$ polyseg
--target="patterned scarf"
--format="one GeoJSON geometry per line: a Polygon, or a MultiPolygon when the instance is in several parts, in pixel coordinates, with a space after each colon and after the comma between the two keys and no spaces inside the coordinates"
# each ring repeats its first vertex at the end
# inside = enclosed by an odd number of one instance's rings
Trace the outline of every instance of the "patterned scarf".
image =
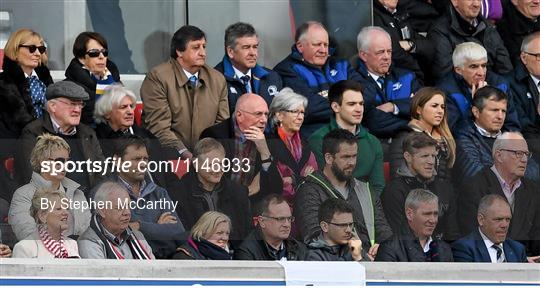
{"type": "MultiPolygon", "coordinates": [[[[125,257],[117,248],[117,246],[106,237],[97,221],[97,215],[94,215],[91,220],[90,226],[98,236],[105,245],[107,259],[125,259],[125,257]]],[[[152,257],[144,248],[140,241],[134,234],[130,232],[128,227],[128,232],[126,235],[127,240],[126,241],[129,247],[131,252],[134,259],[152,259],[152,257]]]]}
{"type": "Polygon", "coordinates": [[[57,258],[69,258],[68,253],[66,248],[64,244],[64,238],[65,237],[61,236],[60,241],[54,240],[47,231],[44,226],[40,225],[38,228],[38,232],[41,240],[46,249],[57,258]]]}
{"type": "Polygon", "coordinates": [[[45,94],[46,88],[45,84],[35,76],[28,77],[29,84],[29,88],[32,101],[32,104],[34,108],[36,118],[41,118],[43,114],[44,107],[46,102],[45,94]]]}
{"type": "Polygon", "coordinates": [[[302,148],[300,136],[300,133],[296,133],[291,137],[289,138],[285,131],[282,127],[278,127],[277,132],[279,137],[284,143],[293,156],[295,161],[298,163],[302,155],[302,148]]]}

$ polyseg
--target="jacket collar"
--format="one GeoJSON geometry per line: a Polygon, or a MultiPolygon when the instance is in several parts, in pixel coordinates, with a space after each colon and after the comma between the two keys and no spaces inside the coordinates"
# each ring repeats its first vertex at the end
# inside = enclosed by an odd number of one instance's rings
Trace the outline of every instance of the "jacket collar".
{"type": "MultiPolygon", "coordinates": [[[[139,195],[139,198],[143,198],[148,195],[154,192],[157,188],[158,187],[153,180],[149,172],[148,174],[148,171],[145,175],[145,179],[144,179],[146,184],[142,190],[139,195]]],[[[118,174],[114,173],[116,174],[111,175],[111,179],[115,182],[122,185],[123,186],[125,186],[124,182],[119,178],[118,174]]],[[[130,192],[130,197],[134,197],[131,194],[130,192]]]]}
{"type": "Polygon", "coordinates": [[[305,66],[311,69],[325,70],[325,69],[329,64],[330,58],[333,56],[335,48],[329,48],[329,53],[328,58],[326,62],[322,68],[320,68],[312,64],[305,61],[302,54],[297,50],[296,44],[293,44],[291,48],[291,52],[290,57],[294,60],[298,62],[300,62],[305,66]]]}
{"type": "MultiPolygon", "coordinates": [[[[40,188],[47,187],[51,187],[52,183],[51,181],[46,180],[39,174],[35,172],[32,172],[32,174],[30,182],[33,183],[36,187],[40,188]]],[[[61,185],[66,189],[66,193],[69,193],[74,191],[80,187],[80,185],[74,181],[66,177],[63,177],[65,178],[61,181],[61,185]]]]}
{"type": "MultiPolygon", "coordinates": [[[[180,86],[183,86],[187,84],[189,80],[185,74],[183,70],[183,68],[178,62],[176,59],[170,58],[169,63],[174,67],[174,71],[175,75],[177,81],[180,86]]],[[[199,71],[198,78],[201,84],[205,85],[210,82],[209,76],[206,70],[211,68],[206,65],[208,64],[203,64],[205,65],[201,67],[199,71]]]]}
{"type": "MultiPolygon", "coordinates": [[[[456,32],[457,33],[463,36],[471,36],[471,35],[465,32],[461,27],[459,23],[459,21],[457,17],[461,17],[451,3],[450,2],[449,7],[448,14],[450,18],[450,28],[456,32]]],[[[476,35],[487,28],[486,20],[482,17],[481,12],[476,18],[478,22],[476,29],[472,36],[476,35]]]]}
{"type": "MultiPolygon", "coordinates": [[[[224,76],[228,78],[228,80],[233,79],[240,82],[240,80],[235,78],[235,71],[234,71],[232,63],[229,57],[225,54],[222,61],[223,65],[223,72],[224,76]]],[[[260,79],[266,76],[268,73],[264,68],[257,64],[256,63],[256,67],[251,68],[252,77],[260,79]]]]}

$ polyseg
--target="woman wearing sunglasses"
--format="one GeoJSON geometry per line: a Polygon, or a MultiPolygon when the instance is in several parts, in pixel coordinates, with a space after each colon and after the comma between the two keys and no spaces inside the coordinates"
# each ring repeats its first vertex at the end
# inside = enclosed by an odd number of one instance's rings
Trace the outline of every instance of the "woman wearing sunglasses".
{"type": "MultiPolygon", "coordinates": [[[[11,34],[4,48],[3,71],[0,75],[0,183],[6,184],[10,181],[2,178],[6,175],[4,164],[5,160],[14,156],[17,141],[24,126],[35,119],[41,117],[45,110],[45,95],[46,87],[54,82],[46,65],[47,61],[46,45],[41,35],[34,31],[23,27],[11,34]]],[[[3,191],[11,194],[12,190],[4,186],[3,191]]]]}
{"type": "Polygon", "coordinates": [[[104,92],[107,87],[115,82],[120,82],[120,76],[117,66],[110,60],[108,60],[108,45],[106,40],[101,34],[94,32],[82,32],[76,37],[73,47],[73,51],[74,57],[65,72],[66,78],[81,85],[88,92],[90,97],[82,111],[81,122],[95,127],[95,123],[93,115],[95,103],[104,92]]]}
{"type": "Polygon", "coordinates": [[[62,168],[69,161],[70,148],[67,142],[61,137],[45,134],[38,137],[36,145],[32,151],[30,160],[33,171],[30,182],[16,190],[13,196],[9,211],[9,223],[18,240],[22,240],[28,237],[37,231],[38,227],[34,219],[29,213],[32,206],[32,199],[38,189],[48,188],[59,191],[65,194],[67,199],[70,203],[68,210],[70,214],[67,220],[69,227],[65,232],[67,236],[77,236],[83,233],[89,225],[90,221],[91,215],[85,195],[79,188],[79,184],[65,176],[66,172],[62,168]],[[86,209],[82,208],[86,205],[86,209]]]}
{"type": "Polygon", "coordinates": [[[39,258],[43,259],[62,258],[79,258],[77,242],[66,235],[69,227],[69,211],[62,205],[66,198],[65,194],[61,191],[50,188],[45,188],[38,190],[31,200],[30,214],[35,222],[38,224],[37,229],[31,235],[15,244],[13,251],[13,258],[39,258]],[[47,206],[43,205],[45,203],[49,204],[47,206]]]}

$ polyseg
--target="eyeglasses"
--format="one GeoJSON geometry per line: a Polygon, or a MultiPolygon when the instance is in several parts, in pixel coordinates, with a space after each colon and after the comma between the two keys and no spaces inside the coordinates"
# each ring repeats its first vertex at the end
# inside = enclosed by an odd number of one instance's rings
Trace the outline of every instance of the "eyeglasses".
{"type": "Polygon", "coordinates": [[[37,49],[40,53],[40,54],[44,54],[46,51],[46,46],[27,45],[26,45],[19,45],[19,47],[24,47],[28,49],[30,53],[34,53],[37,49]]]}
{"type": "Polygon", "coordinates": [[[532,157],[532,153],[528,151],[511,150],[509,149],[501,149],[499,150],[505,151],[512,152],[515,158],[522,159],[525,155],[527,159],[530,159],[532,157]]]}
{"type": "Polygon", "coordinates": [[[104,57],[107,57],[108,55],[108,50],[106,49],[92,49],[87,51],[86,51],[85,55],[86,54],[90,57],[95,58],[100,56],[100,54],[103,54],[104,57]]]}
{"type": "Polygon", "coordinates": [[[266,118],[268,117],[269,113],[267,112],[258,111],[256,112],[251,112],[239,109],[241,111],[245,113],[251,114],[252,115],[258,118],[260,118],[264,116],[266,118]]]}
{"type": "Polygon", "coordinates": [[[347,223],[338,223],[328,222],[326,223],[331,224],[338,227],[343,229],[347,229],[348,228],[353,229],[355,225],[355,222],[347,223]]]}
{"type": "Polygon", "coordinates": [[[85,103],[83,102],[67,102],[59,99],[55,99],[55,101],[57,101],[69,106],[72,109],[77,108],[81,108],[81,109],[85,107],[85,103]]]}
{"type": "Polygon", "coordinates": [[[540,53],[531,53],[524,51],[524,53],[535,57],[535,60],[540,61],[540,53]]]}
{"type": "Polygon", "coordinates": [[[296,117],[298,117],[300,114],[305,115],[305,111],[301,110],[297,110],[299,109],[295,110],[282,110],[284,111],[292,114],[296,117]]]}
{"type": "Polygon", "coordinates": [[[69,161],[69,158],[64,158],[60,157],[58,158],[53,158],[55,159],[49,158],[50,162],[51,161],[59,163],[65,163],[69,161]]]}
{"type": "Polygon", "coordinates": [[[278,217],[264,216],[264,215],[260,217],[267,218],[275,220],[280,223],[290,222],[291,223],[295,221],[295,217],[294,216],[284,217],[278,217]]]}

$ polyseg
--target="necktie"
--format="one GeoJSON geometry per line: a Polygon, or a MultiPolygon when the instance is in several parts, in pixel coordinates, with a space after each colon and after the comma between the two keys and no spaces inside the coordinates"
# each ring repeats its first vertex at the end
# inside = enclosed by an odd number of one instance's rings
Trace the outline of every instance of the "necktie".
{"type": "Polygon", "coordinates": [[[250,82],[250,77],[249,75],[245,75],[241,77],[241,79],[246,89],[247,93],[251,93],[252,92],[250,82]]]}
{"type": "Polygon", "coordinates": [[[378,83],[380,88],[384,91],[385,87],[384,86],[384,79],[383,77],[379,77],[377,80],[377,84],[378,83]]]}
{"type": "Polygon", "coordinates": [[[36,117],[39,118],[41,117],[43,113],[43,109],[46,101],[45,96],[45,92],[46,88],[45,84],[41,81],[35,76],[31,76],[29,79],[29,83],[30,93],[36,117]]]}
{"type": "Polygon", "coordinates": [[[190,78],[189,76],[189,81],[191,86],[194,88],[197,86],[198,79],[197,76],[193,75],[190,78]]]}
{"type": "Polygon", "coordinates": [[[497,259],[497,263],[501,263],[504,262],[504,257],[502,255],[503,251],[502,250],[499,246],[494,244],[493,246],[492,244],[492,248],[494,248],[497,252],[497,256],[496,254],[497,259]]]}

